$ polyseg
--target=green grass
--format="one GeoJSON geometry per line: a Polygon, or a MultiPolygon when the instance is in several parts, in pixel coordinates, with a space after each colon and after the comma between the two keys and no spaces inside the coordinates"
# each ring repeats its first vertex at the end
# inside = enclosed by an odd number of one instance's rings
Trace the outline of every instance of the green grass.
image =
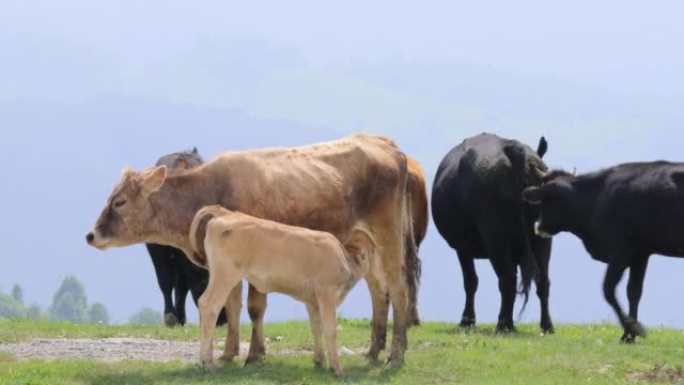
{"type": "MultiPolygon", "coordinates": [[[[243,356],[237,363],[222,367],[211,373],[204,373],[198,365],[179,362],[157,363],[134,361],[107,363],[79,360],[18,362],[8,355],[0,353],[0,384],[211,384],[215,383],[270,384],[366,383],[399,384],[621,384],[684,383],[684,371],[679,367],[684,361],[684,333],[680,330],[658,328],[650,330],[649,337],[632,346],[620,345],[621,330],[613,325],[557,325],[556,335],[540,337],[536,325],[521,325],[516,335],[496,335],[493,325],[480,325],[476,331],[464,332],[452,324],[431,323],[409,330],[410,346],[404,367],[398,370],[370,364],[360,356],[342,356],[345,375],[338,381],[328,371],[314,370],[311,355],[277,356],[278,351],[311,349],[311,337],[306,321],[266,324],[266,335],[271,338],[282,336],[282,341],[270,343],[267,361],[262,366],[242,367],[243,356]]],[[[23,321],[0,321],[0,343],[15,342],[37,337],[107,337],[124,336],[182,340],[195,340],[198,335],[197,326],[169,329],[159,326],[127,326],[77,325],[75,324],[23,321]]],[[[342,320],[338,343],[356,350],[366,347],[370,331],[367,320],[342,320]]],[[[244,339],[249,337],[247,324],[240,335],[244,339]]],[[[223,334],[225,329],[216,332],[223,334]]]]}

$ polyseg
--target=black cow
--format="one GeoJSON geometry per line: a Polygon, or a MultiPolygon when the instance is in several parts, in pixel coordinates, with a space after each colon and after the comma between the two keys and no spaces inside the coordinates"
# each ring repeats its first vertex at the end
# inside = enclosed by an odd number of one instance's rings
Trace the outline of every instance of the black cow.
{"type": "MultiPolygon", "coordinates": [[[[188,292],[190,291],[195,304],[206,288],[208,281],[208,272],[192,263],[181,250],[168,246],[153,244],[146,244],[148,251],[153,262],[159,286],[164,298],[164,319],[167,326],[173,326],[177,324],[185,325],[186,320],[185,303],[188,292]],[[175,305],[173,299],[172,294],[175,294],[175,305]]],[[[159,159],[156,165],[164,165],[171,170],[191,169],[204,163],[195,147],[192,150],[166,155],[159,159]]],[[[218,322],[222,324],[226,322],[224,313],[222,312],[218,322]]]]}
{"type": "Polygon", "coordinates": [[[523,189],[528,186],[539,186],[542,181],[539,175],[547,168],[541,159],[547,150],[547,141],[542,137],[536,152],[517,141],[504,139],[492,134],[482,134],[465,140],[448,153],[439,166],[434,182],[432,194],[432,214],[439,233],[457,253],[463,273],[466,301],[460,325],[466,327],[475,326],[474,296],[478,286],[478,279],[474,264],[475,258],[489,258],[497,275],[501,297],[501,305],[497,327],[498,332],[516,331],[512,320],[516,290],[518,265],[522,274],[522,290],[526,304],[531,281],[535,279],[541,306],[541,328],[543,333],[553,333],[554,329],[548,308],[549,287],[548,268],[552,240],[535,236],[533,227],[539,210],[533,206],[525,204],[521,197],[523,189]]]}
{"type": "Polygon", "coordinates": [[[604,296],[617,315],[624,329],[622,342],[633,343],[636,336],[645,336],[645,330],[638,321],[638,308],[648,261],[651,254],[684,257],[684,237],[682,233],[684,226],[684,163],[661,162],[623,164],[597,172],[578,176],[561,171],[555,171],[546,175],[544,184],[540,187],[530,187],[523,192],[524,199],[533,204],[541,204],[541,214],[537,226],[538,233],[549,236],[564,231],[570,232],[580,238],[589,254],[595,259],[608,264],[603,284],[604,296]],[[627,267],[630,271],[627,292],[629,303],[629,316],[624,313],[615,296],[615,289],[627,267]]]}

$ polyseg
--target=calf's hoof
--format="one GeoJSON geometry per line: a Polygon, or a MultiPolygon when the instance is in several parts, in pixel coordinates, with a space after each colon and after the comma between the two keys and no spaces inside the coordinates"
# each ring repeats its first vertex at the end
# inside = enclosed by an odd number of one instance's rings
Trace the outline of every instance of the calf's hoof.
{"type": "Polygon", "coordinates": [[[207,372],[211,372],[215,370],[215,366],[213,362],[203,362],[205,361],[201,362],[201,367],[203,371],[207,372]]]}
{"type": "Polygon", "coordinates": [[[165,313],[164,318],[165,325],[168,327],[173,327],[177,325],[178,325],[179,321],[175,314],[171,313],[165,313]]]}
{"type": "Polygon", "coordinates": [[[340,366],[339,365],[335,367],[331,367],[330,369],[336,377],[340,377],[341,376],[343,372],[340,366]]]}

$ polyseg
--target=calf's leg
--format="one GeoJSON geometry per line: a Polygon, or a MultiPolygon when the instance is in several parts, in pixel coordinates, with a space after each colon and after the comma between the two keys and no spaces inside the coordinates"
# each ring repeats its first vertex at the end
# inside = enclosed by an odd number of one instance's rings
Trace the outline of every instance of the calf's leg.
{"type": "Polygon", "coordinates": [[[231,274],[215,274],[211,273],[207,288],[199,300],[200,322],[200,359],[202,366],[206,369],[213,369],[213,341],[216,325],[216,321],[220,312],[227,301],[231,291],[240,281],[240,276],[231,274]]]}
{"type": "Polygon", "coordinates": [[[224,362],[232,362],[235,356],[239,356],[239,341],[240,313],[242,306],[242,282],[239,282],[232,290],[225,305],[225,314],[227,314],[227,334],[224,349],[224,353],[221,357],[220,360],[224,362]]]}
{"type": "Polygon", "coordinates": [[[265,354],[265,347],[263,327],[264,314],[267,304],[267,299],[266,294],[260,292],[250,284],[248,290],[248,311],[252,324],[252,332],[248,356],[245,363],[246,365],[261,362],[263,361],[265,354]]]}
{"type": "Polygon", "coordinates": [[[327,354],[331,369],[335,375],[340,376],[342,373],[342,369],[338,358],[336,336],[336,300],[334,296],[328,293],[324,293],[319,298],[318,302],[322,327],[326,338],[327,354]]]}
{"type": "Polygon", "coordinates": [[[314,363],[316,368],[322,368],[325,364],[325,355],[322,342],[323,331],[323,327],[318,303],[308,303],[306,304],[310,322],[311,329],[314,340],[314,363]]]}

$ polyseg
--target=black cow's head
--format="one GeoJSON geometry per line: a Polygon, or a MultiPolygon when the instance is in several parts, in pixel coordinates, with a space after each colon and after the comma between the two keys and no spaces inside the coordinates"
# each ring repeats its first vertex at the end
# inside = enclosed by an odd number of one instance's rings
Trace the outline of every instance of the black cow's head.
{"type": "Polygon", "coordinates": [[[530,204],[535,205],[539,205],[541,209],[539,219],[535,224],[535,230],[537,235],[543,237],[550,237],[562,231],[568,230],[567,225],[568,221],[573,215],[570,205],[573,192],[571,181],[575,175],[562,171],[552,171],[545,176],[542,186],[534,186],[526,188],[523,192],[523,199],[530,204]]]}

